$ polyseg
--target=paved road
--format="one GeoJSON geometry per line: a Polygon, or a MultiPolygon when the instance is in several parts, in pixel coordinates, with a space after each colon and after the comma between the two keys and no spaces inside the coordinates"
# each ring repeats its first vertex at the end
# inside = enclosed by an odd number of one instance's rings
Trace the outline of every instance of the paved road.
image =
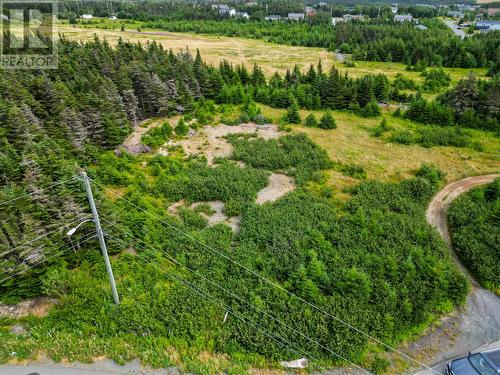
{"type": "Polygon", "coordinates": [[[444,23],[458,36],[462,39],[466,36],[465,32],[461,29],[460,30],[454,20],[444,20],[444,23]]]}
{"type": "Polygon", "coordinates": [[[12,366],[6,365],[0,366],[0,375],[179,375],[180,373],[176,368],[156,370],[142,367],[137,360],[130,362],[123,366],[118,365],[112,361],[108,360],[96,362],[92,364],[75,363],[69,364],[56,364],[50,361],[46,361],[40,364],[32,364],[24,366],[12,366]]]}

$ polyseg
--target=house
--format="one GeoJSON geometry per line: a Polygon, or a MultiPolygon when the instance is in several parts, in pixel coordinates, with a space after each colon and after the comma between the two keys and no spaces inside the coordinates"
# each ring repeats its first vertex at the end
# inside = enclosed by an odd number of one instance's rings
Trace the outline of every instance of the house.
{"type": "Polygon", "coordinates": [[[219,15],[226,16],[226,15],[231,17],[235,15],[236,11],[235,9],[230,7],[226,4],[213,4],[212,7],[213,10],[217,10],[219,15]]]}
{"type": "Polygon", "coordinates": [[[268,15],[270,16],[266,16],[265,19],[267,21],[278,21],[282,19],[283,18],[279,15],[268,15]]]}
{"type": "Polygon", "coordinates": [[[303,13],[288,13],[288,17],[287,17],[289,20],[296,21],[304,20],[305,16],[305,14],[303,13]]]}
{"type": "Polygon", "coordinates": [[[325,2],[320,2],[318,3],[319,7],[326,7],[328,4],[325,2]]]}
{"type": "Polygon", "coordinates": [[[365,17],[364,15],[360,14],[358,15],[346,14],[343,16],[343,20],[346,22],[355,21],[364,21],[365,17]]]}
{"type": "Polygon", "coordinates": [[[93,15],[89,14],[82,14],[81,17],[83,19],[92,19],[93,17],[93,15]]]}
{"type": "Polygon", "coordinates": [[[413,18],[414,17],[410,14],[405,14],[407,15],[395,15],[394,18],[394,22],[412,22],[413,18]]]}
{"type": "Polygon", "coordinates": [[[313,7],[307,6],[305,8],[305,13],[308,17],[312,17],[316,16],[317,12],[316,11],[313,7]]]}
{"type": "Polygon", "coordinates": [[[482,32],[496,31],[500,31],[500,21],[477,21],[476,24],[476,28],[482,32]]]}
{"type": "Polygon", "coordinates": [[[398,10],[398,6],[397,5],[395,6],[391,6],[391,11],[393,14],[397,14],[398,10]]]}
{"type": "Polygon", "coordinates": [[[338,23],[342,22],[346,22],[344,20],[344,18],[340,17],[332,17],[332,25],[334,25],[334,26],[338,23]]]}
{"type": "Polygon", "coordinates": [[[242,18],[246,19],[249,19],[250,17],[248,13],[246,12],[235,12],[234,15],[234,17],[242,18]]]}

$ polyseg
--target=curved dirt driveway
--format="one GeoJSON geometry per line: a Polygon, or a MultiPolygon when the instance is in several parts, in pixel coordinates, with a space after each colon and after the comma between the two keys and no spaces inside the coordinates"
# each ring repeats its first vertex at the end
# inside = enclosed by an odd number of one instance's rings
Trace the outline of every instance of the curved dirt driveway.
{"type": "MultiPolygon", "coordinates": [[[[477,186],[486,184],[497,178],[500,174],[491,174],[489,175],[469,177],[449,184],[434,196],[430,203],[426,212],[426,218],[429,223],[436,228],[443,238],[455,261],[460,268],[470,281],[472,285],[472,289],[467,298],[466,303],[451,320],[454,327],[452,338],[443,340],[440,351],[426,362],[434,362],[433,369],[442,372],[446,363],[456,357],[466,355],[468,351],[478,351],[488,348],[500,346],[500,299],[496,295],[480,286],[461,263],[453,250],[447,222],[447,210],[451,202],[461,194],[477,186]]],[[[430,370],[424,370],[416,373],[420,375],[431,374],[430,370]]]]}

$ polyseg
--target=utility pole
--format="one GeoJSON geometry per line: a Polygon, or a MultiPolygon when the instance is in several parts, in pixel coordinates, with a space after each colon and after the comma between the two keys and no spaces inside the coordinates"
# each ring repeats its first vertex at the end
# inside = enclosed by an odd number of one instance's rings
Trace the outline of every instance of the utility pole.
{"type": "Polygon", "coordinates": [[[120,303],[118,294],[112,269],[107,250],[103,232],[100,223],[98,212],[95,204],[89,179],[85,171],[82,171],[81,174],[85,187],[88,199],[92,212],[97,234],[99,241],[103,258],[105,263],[113,296],[114,301],[117,305],[120,303]]]}

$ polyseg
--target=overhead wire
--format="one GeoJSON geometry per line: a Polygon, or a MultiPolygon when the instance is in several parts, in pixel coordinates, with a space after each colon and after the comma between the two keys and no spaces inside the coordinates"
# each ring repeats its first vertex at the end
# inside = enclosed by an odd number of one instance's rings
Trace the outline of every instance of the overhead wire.
{"type": "MultiPolygon", "coordinates": [[[[237,312],[228,305],[213,297],[210,293],[185,279],[179,276],[175,276],[170,273],[166,273],[155,264],[144,260],[140,260],[144,263],[152,266],[156,268],[168,277],[177,281],[187,288],[193,291],[199,295],[206,298],[211,302],[222,307],[227,311],[230,311],[232,316],[234,316],[241,321],[252,326],[265,335],[278,343],[287,345],[289,350],[305,358],[309,361],[318,365],[319,366],[318,360],[297,348],[296,346],[281,336],[275,333],[269,333],[269,330],[257,323],[253,320],[242,314],[237,312]]],[[[124,241],[116,238],[116,237],[108,235],[108,237],[117,242],[123,244],[124,241]]],[[[371,373],[365,371],[366,373],[371,374],[371,373]]]]}
{"type": "MultiPolygon", "coordinates": [[[[63,253],[71,248],[64,246],[66,248],[60,252],[54,253],[49,257],[45,257],[43,258],[38,262],[31,265],[31,266],[17,272],[13,274],[10,274],[9,277],[4,278],[0,280],[0,285],[6,281],[22,274],[27,272],[28,270],[32,269],[41,264],[47,262],[47,261],[56,257],[63,254],[63,253]]],[[[97,235],[94,234],[83,241],[80,243],[84,243],[88,241],[97,236],[97,235]]]]}
{"type": "Polygon", "coordinates": [[[63,184],[76,179],[79,177],[77,176],[71,176],[73,177],[63,180],[59,181],[50,185],[40,188],[28,193],[26,193],[22,195],[0,202],[0,206],[1,206],[25,197],[30,196],[36,193],[41,192],[46,190],[63,184]]]}
{"type": "MultiPolygon", "coordinates": [[[[135,236],[131,233],[120,227],[116,224],[110,223],[107,219],[103,218],[102,220],[119,229],[126,234],[150,248],[164,254],[169,258],[166,260],[173,264],[184,268],[211,284],[222,290],[233,297],[249,306],[292,331],[318,346],[334,355],[336,357],[348,363],[362,371],[369,374],[366,370],[339,354],[315,340],[304,334],[270,314],[238,296],[236,294],[225,288],[182,263],[178,261],[165,251],[158,249],[135,236]]],[[[108,234],[108,236],[115,237],[108,234]]]]}
{"type": "Polygon", "coordinates": [[[194,237],[188,233],[162,219],[162,218],[137,205],[103,185],[91,179],[91,183],[101,187],[117,197],[121,199],[137,209],[145,213],[165,225],[171,228],[204,247],[224,258],[272,286],[282,291],[308,305],[318,311],[330,317],[340,323],[348,327],[352,330],[360,334],[391,351],[398,354],[416,364],[438,374],[439,372],[418,360],[367,333],[342,319],[330,313],[324,309],[310,302],[279,285],[269,280],[253,270],[242,264],[213,247],[194,237]]]}

